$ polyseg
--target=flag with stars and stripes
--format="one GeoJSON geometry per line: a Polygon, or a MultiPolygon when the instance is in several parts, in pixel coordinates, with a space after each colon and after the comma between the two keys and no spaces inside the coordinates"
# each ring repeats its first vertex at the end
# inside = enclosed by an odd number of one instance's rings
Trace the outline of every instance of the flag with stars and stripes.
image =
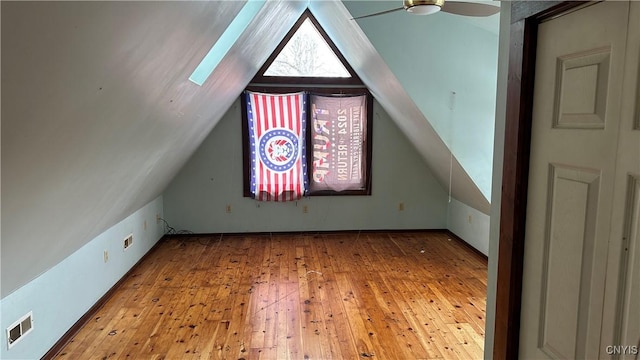
{"type": "Polygon", "coordinates": [[[262,201],[291,201],[300,199],[307,192],[306,146],[305,142],[306,122],[306,96],[305,92],[286,94],[267,94],[246,91],[246,98],[251,168],[250,191],[254,199],[262,201]]]}

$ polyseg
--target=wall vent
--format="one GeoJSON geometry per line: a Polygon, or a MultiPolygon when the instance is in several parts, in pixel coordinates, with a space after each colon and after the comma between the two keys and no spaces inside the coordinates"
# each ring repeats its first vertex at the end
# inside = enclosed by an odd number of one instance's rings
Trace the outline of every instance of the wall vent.
{"type": "Polygon", "coordinates": [[[33,330],[33,321],[32,312],[29,312],[6,329],[7,335],[8,349],[10,349],[26,335],[33,330]]]}
{"type": "Polygon", "coordinates": [[[131,246],[133,242],[133,234],[131,234],[125,238],[123,243],[124,249],[125,250],[131,246]]]}

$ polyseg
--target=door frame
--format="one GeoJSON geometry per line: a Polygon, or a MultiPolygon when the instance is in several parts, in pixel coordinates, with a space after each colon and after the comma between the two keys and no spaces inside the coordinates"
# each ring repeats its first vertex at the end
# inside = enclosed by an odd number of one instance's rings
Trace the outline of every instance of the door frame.
{"type": "Polygon", "coordinates": [[[544,21],[591,3],[587,1],[525,1],[513,1],[511,8],[509,55],[505,134],[500,227],[499,241],[493,359],[517,359],[519,351],[520,321],[526,216],[533,102],[538,25],[544,21]]]}

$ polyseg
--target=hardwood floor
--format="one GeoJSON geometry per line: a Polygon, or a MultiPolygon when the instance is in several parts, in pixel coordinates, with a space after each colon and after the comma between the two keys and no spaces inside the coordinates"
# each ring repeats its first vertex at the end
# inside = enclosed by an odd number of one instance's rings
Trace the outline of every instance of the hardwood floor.
{"type": "Polygon", "coordinates": [[[481,359],[483,353],[487,267],[486,260],[444,232],[371,232],[367,233],[325,233],[317,234],[167,238],[127,278],[113,296],[61,351],[55,359],[426,359],[481,359]]]}

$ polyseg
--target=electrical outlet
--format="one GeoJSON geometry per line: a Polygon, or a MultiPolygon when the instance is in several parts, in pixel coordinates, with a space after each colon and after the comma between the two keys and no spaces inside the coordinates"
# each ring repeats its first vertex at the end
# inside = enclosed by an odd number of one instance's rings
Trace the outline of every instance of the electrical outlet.
{"type": "Polygon", "coordinates": [[[143,228],[146,232],[147,228],[147,221],[145,220],[143,224],[143,228]]]}
{"type": "Polygon", "coordinates": [[[231,205],[232,204],[227,204],[225,209],[226,213],[230,213],[232,212],[231,205]]]}
{"type": "Polygon", "coordinates": [[[472,215],[468,215],[468,223],[471,224],[472,222],[472,215]]]}
{"type": "Polygon", "coordinates": [[[160,214],[156,214],[156,223],[159,224],[160,224],[161,220],[160,214]]]}
{"type": "Polygon", "coordinates": [[[404,211],[404,204],[403,202],[399,202],[398,205],[398,211],[404,211]]]}
{"type": "Polygon", "coordinates": [[[133,235],[131,234],[125,238],[123,242],[123,246],[124,250],[125,250],[131,246],[133,242],[133,235]]]}
{"type": "Polygon", "coordinates": [[[107,263],[109,258],[108,252],[109,251],[105,250],[104,249],[103,256],[104,263],[107,263]]]}
{"type": "Polygon", "coordinates": [[[308,206],[306,205],[304,205],[302,209],[302,212],[306,214],[307,212],[308,214],[308,206]]]}

